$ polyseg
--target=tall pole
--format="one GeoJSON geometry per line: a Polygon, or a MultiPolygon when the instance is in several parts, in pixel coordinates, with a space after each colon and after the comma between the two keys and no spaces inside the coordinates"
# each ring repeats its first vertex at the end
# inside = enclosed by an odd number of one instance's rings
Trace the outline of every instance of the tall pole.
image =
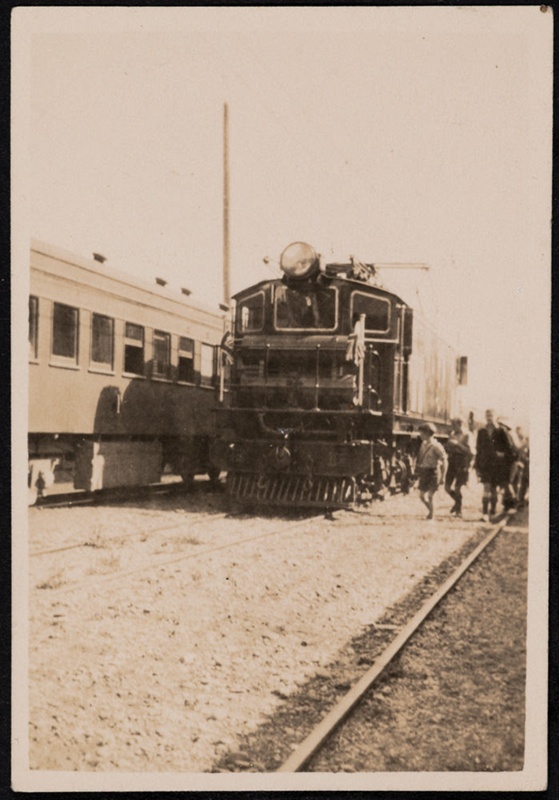
{"type": "Polygon", "coordinates": [[[230,285],[229,262],[229,175],[228,152],[228,104],[224,102],[224,125],[223,132],[224,136],[223,155],[223,281],[224,303],[230,305],[230,285]]]}

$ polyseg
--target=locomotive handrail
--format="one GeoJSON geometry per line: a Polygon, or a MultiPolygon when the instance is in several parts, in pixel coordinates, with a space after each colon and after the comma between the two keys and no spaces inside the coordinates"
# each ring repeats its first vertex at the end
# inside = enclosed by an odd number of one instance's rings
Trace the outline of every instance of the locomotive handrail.
{"type": "Polygon", "coordinates": [[[360,414],[368,416],[383,416],[384,412],[366,408],[355,407],[351,409],[335,409],[331,410],[327,409],[319,409],[267,408],[260,410],[254,407],[216,407],[212,410],[220,413],[233,411],[238,412],[247,412],[259,414],[267,414],[293,415],[297,414],[302,415],[313,414],[317,414],[325,416],[343,416],[351,414],[360,414]]]}
{"type": "Polygon", "coordinates": [[[320,374],[319,370],[320,366],[320,352],[321,344],[317,342],[316,346],[316,369],[315,392],[315,410],[319,411],[319,400],[320,378],[320,374]]]}
{"type": "MultiPolygon", "coordinates": [[[[260,411],[256,411],[258,422],[262,431],[272,435],[277,438],[285,438],[285,430],[272,427],[265,422],[264,417],[272,414],[285,416],[286,412],[280,409],[267,409],[260,411]]],[[[302,410],[289,410],[288,414],[293,415],[298,414],[305,415],[309,414],[326,416],[330,415],[334,415],[338,416],[346,414],[354,414],[355,411],[373,416],[382,416],[382,412],[379,412],[368,409],[357,409],[354,411],[330,411],[318,409],[302,410]]],[[[249,410],[255,413],[255,409],[249,409],[235,408],[235,412],[241,412],[249,410]]],[[[315,431],[322,436],[324,436],[324,431],[315,431]]],[[[305,431],[307,435],[311,431],[305,431]]]]}

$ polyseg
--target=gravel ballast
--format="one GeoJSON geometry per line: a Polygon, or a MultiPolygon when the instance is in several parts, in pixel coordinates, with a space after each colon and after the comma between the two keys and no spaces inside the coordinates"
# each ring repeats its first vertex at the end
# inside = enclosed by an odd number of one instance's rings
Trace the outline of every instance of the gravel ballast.
{"type": "Polygon", "coordinates": [[[348,724],[339,730],[317,758],[307,766],[310,771],[458,771],[518,772],[524,767],[526,660],[527,536],[523,531],[505,529],[489,547],[426,621],[372,692],[362,702],[348,724]]]}
{"type": "Polygon", "coordinates": [[[120,506],[86,508],[29,510],[30,552],[83,541],[85,546],[30,558],[30,769],[54,770],[207,772],[227,768],[269,769],[266,763],[249,764],[240,747],[248,734],[256,731],[310,680],[327,673],[344,647],[411,592],[427,574],[468,543],[479,540],[482,531],[477,519],[477,490],[467,496],[464,520],[450,519],[443,497],[434,523],[426,522],[417,496],[397,497],[360,514],[339,513],[335,522],[318,517],[227,517],[221,495],[176,496],[120,506]],[[222,766],[236,752],[237,765],[222,766]]]}

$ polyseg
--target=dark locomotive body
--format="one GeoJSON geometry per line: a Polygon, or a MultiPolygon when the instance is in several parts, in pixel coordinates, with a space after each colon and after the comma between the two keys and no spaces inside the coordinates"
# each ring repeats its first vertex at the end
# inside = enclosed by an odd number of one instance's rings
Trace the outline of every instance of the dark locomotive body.
{"type": "Polygon", "coordinates": [[[165,467],[189,480],[197,473],[217,473],[209,458],[210,442],[215,433],[216,372],[218,367],[217,350],[226,325],[222,314],[199,308],[179,292],[137,281],[93,259],[84,259],[35,240],[31,248],[29,319],[29,459],[28,482],[31,503],[39,495],[47,493],[54,480],[66,483],[73,480],[75,488],[94,490],[110,487],[144,485],[159,481],[165,467]]]}
{"type": "Polygon", "coordinates": [[[243,504],[296,505],[331,508],[350,507],[392,491],[408,491],[412,478],[414,462],[419,444],[417,430],[422,421],[431,420],[442,438],[447,434],[456,382],[456,355],[425,326],[413,319],[413,310],[396,295],[375,285],[372,267],[352,264],[310,268],[307,278],[266,280],[237,294],[229,408],[220,410],[222,434],[215,444],[215,459],[228,473],[228,490],[232,500],[243,504]]]}

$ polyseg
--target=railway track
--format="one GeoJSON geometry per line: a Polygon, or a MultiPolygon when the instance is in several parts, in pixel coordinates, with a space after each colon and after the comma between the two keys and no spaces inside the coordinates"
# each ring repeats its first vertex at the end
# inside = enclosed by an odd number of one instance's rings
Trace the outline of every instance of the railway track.
{"type": "MultiPolygon", "coordinates": [[[[118,540],[137,538],[141,540],[151,535],[163,532],[169,532],[173,530],[181,530],[184,526],[184,521],[181,522],[152,527],[138,530],[128,534],[119,534],[118,540]]],[[[91,544],[90,540],[86,539],[55,547],[36,550],[29,553],[29,557],[34,557],[59,553],[64,551],[86,547],[96,546],[91,544]]],[[[207,518],[198,519],[189,522],[189,529],[208,522],[207,518]]],[[[226,518],[233,515],[226,513],[212,515],[211,519],[212,523],[218,520],[226,518]]],[[[103,540],[103,547],[116,540],[110,537],[103,540]]]]}
{"type": "MultiPolygon", "coordinates": [[[[137,530],[128,534],[119,534],[118,540],[129,539],[142,539],[154,534],[183,529],[184,521],[137,530]]],[[[77,541],[53,547],[34,550],[29,553],[29,557],[35,557],[53,554],[84,547],[101,546],[92,544],[89,539],[81,539],[77,541]]],[[[216,514],[212,514],[211,518],[205,517],[188,522],[189,529],[207,523],[211,525],[217,521],[228,518],[243,517],[244,511],[228,511],[216,514]]],[[[339,511],[340,517],[330,517],[334,519],[341,519],[345,521],[349,518],[353,522],[361,524],[375,524],[374,520],[364,523],[362,513],[352,519],[355,512],[339,511]]],[[[95,498],[92,502],[51,504],[50,508],[71,507],[75,505],[95,505],[95,498]]],[[[109,544],[116,539],[108,537],[103,539],[102,546],[109,544]]],[[[163,495],[169,493],[162,491],[154,491],[153,495],[163,495]]],[[[119,498],[123,502],[132,499],[131,495],[126,498],[119,498]]],[[[314,517],[323,515],[321,512],[310,515],[314,517]]]]}
{"type": "MultiPolygon", "coordinates": [[[[213,497],[206,503],[163,502],[147,508],[81,509],[32,516],[36,546],[65,545],[60,536],[113,535],[142,531],[141,543],[132,538],[103,547],[30,559],[34,734],[36,759],[39,746],[51,747],[53,724],[66,742],[79,728],[92,736],[64,746],[56,763],[64,764],[67,755],[87,769],[92,755],[100,770],[124,764],[141,770],[144,757],[159,763],[164,749],[166,768],[197,772],[275,772],[303,738],[369,668],[420,605],[488,533],[484,526],[441,517],[433,527],[417,520],[417,505],[407,497],[397,503],[392,515],[387,506],[360,514],[339,512],[339,522],[265,514],[222,519],[222,505],[213,497]],[[124,716],[115,723],[110,711],[117,691],[124,716]],[[73,701],[86,687],[89,705],[73,707],[73,701]],[[116,738],[106,751],[95,743],[111,739],[111,732],[116,738]],[[132,750],[138,743],[148,755],[132,750]]],[[[359,737],[364,749],[370,737],[359,717],[376,726],[404,687],[396,682],[400,660],[329,744],[301,769],[307,772],[345,771],[356,750],[344,750],[348,737],[359,737]]],[[[374,760],[365,763],[367,752],[356,757],[354,771],[375,771],[374,760]]],[[[390,719],[376,740],[390,741],[390,719]]],[[[421,645],[418,636],[404,657],[421,645]]],[[[503,535],[496,545],[502,549],[509,544],[503,535]]]]}
{"type": "MultiPolygon", "coordinates": [[[[160,569],[173,564],[211,554],[222,550],[229,549],[254,541],[273,537],[307,525],[314,518],[320,518],[322,514],[306,516],[292,523],[276,527],[273,530],[235,538],[234,540],[222,541],[194,551],[180,553],[172,557],[156,559],[152,559],[127,570],[117,571],[107,574],[92,576],[73,583],[49,590],[49,598],[75,591],[99,591],[100,586],[109,585],[115,582],[143,572],[160,569]]],[[[157,531],[180,530],[186,526],[184,521],[168,526],[146,529],[142,534],[146,536],[157,531]]],[[[195,521],[199,524],[205,523],[210,527],[218,520],[241,515],[234,515],[227,513],[222,513],[207,519],[195,521]]],[[[35,556],[49,554],[60,550],[77,548],[85,545],[76,543],[59,548],[37,551],[31,554],[35,556]]],[[[189,523],[189,531],[192,523],[189,523]]]]}
{"type": "MultiPolygon", "coordinates": [[[[193,490],[180,481],[170,483],[162,483],[139,487],[122,487],[92,491],[72,490],[49,495],[38,499],[32,507],[40,509],[62,508],[78,506],[100,505],[104,503],[127,502],[140,498],[145,499],[155,496],[182,494],[193,490]]],[[[209,481],[196,487],[204,490],[210,486],[209,481]]]]}
{"type": "Polygon", "coordinates": [[[456,585],[483,552],[505,527],[515,512],[511,510],[496,524],[491,529],[474,550],[467,555],[438,589],[424,601],[420,608],[376,659],[370,668],[347,692],[323,718],[287,759],[275,772],[286,773],[302,771],[317,755],[368,692],[370,692],[387,669],[433,611],[456,585]]]}

